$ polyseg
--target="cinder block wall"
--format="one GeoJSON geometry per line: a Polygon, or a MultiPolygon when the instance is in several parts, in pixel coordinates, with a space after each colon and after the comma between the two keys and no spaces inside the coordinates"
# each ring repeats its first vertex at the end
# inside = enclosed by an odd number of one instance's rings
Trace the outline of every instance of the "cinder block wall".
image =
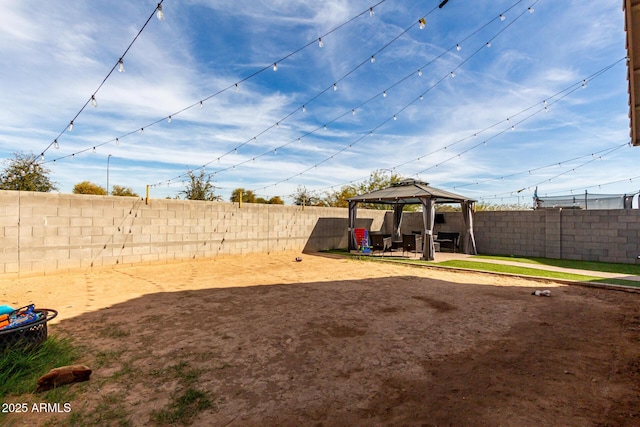
{"type": "MultiPolygon", "coordinates": [[[[0,277],[40,274],[111,265],[176,261],[225,255],[285,251],[312,251],[348,247],[348,209],[254,204],[243,204],[241,208],[235,203],[152,199],[148,205],[140,198],[5,191],[0,192],[0,277]]],[[[377,230],[382,227],[385,212],[359,209],[357,226],[377,230]]]]}
{"type": "Polygon", "coordinates": [[[476,212],[475,217],[475,234],[478,251],[487,254],[513,255],[621,263],[636,263],[640,252],[640,210],[563,210],[514,211],[498,212],[476,212]]]}
{"type": "MultiPolygon", "coordinates": [[[[511,255],[622,263],[636,263],[640,252],[640,210],[557,210],[518,211],[488,211],[476,212],[474,216],[474,232],[478,252],[482,254],[511,255]]],[[[458,212],[444,212],[445,224],[436,224],[435,231],[451,231],[463,233],[464,225],[462,214],[458,212]]],[[[403,234],[422,229],[422,212],[404,212],[401,227],[403,234]]],[[[389,234],[392,229],[392,213],[388,212],[385,221],[385,228],[389,234]]]]}

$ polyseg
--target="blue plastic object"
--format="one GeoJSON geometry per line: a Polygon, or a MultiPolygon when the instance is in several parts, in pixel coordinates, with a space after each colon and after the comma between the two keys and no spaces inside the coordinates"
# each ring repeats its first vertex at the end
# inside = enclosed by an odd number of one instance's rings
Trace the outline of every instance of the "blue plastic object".
{"type": "Polygon", "coordinates": [[[0,305],[0,315],[3,315],[12,313],[15,309],[8,305],[0,305]]]}

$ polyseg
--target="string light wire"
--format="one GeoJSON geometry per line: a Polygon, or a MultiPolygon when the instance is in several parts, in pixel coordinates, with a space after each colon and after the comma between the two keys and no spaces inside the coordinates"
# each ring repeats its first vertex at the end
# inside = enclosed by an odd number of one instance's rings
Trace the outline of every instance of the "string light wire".
{"type": "MultiPolygon", "coordinates": [[[[295,141],[308,136],[320,130],[325,129],[327,125],[333,123],[346,116],[350,112],[351,114],[380,96],[386,94],[387,90],[394,88],[416,74],[414,70],[384,90],[375,94],[355,107],[320,126],[296,139],[295,141]]],[[[299,111],[298,107],[277,122],[265,129],[260,133],[222,154],[215,159],[201,166],[205,167],[216,161],[232,153],[237,152],[237,149],[242,147],[249,143],[273,128],[299,111]]],[[[302,107],[306,111],[306,106],[331,89],[336,87],[336,84],[343,81],[361,67],[369,62],[371,56],[368,57],[337,80],[333,85],[329,85],[323,90],[303,104],[302,107]]],[[[222,169],[219,169],[210,175],[214,175],[248,163],[253,163],[256,159],[272,153],[275,148],[273,148],[261,154],[252,158],[222,169]]],[[[373,54],[376,55],[383,51],[418,24],[414,21],[410,26],[406,28],[373,54]]],[[[440,83],[447,77],[445,75],[417,98],[400,110],[393,116],[396,116],[418,100],[440,83]]],[[[421,71],[434,63],[448,52],[456,48],[457,44],[443,52],[422,66],[417,70],[421,71]]],[[[499,19],[499,17],[495,17],[462,39],[464,42],[485,28],[493,22],[499,19]]],[[[165,181],[160,182],[152,185],[161,185],[168,181],[174,181],[180,179],[186,175],[182,174],[178,176],[165,181]]],[[[476,55],[486,46],[484,42],[480,48],[471,54],[464,62],[468,61],[472,57],[476,55]]],[[[508,29],[510,25],[498,31],[491,39],[494,39],[508,29]]],[[[518,0],[503,13],[506,13],[511,10],[524,0],[518,0]]],[[[275,150],[286,147],[294,142],[293,140],[276,148],[275,150]]],[[[424,16],[428,16],[438,8],[434,7],[424,16]]],[[[515,18],[513,22],[520,18],[525,13],[522,13],[515,18]]]]}
{"type": "MultiPolygon", "coordinates": [[[[97,107],[96,96],[97,94],[116,69],[123,63],[123,59],[140,36],[156,13],[162,11],[162,4],[164,0],[160,0],[154,10],[150,15],[123,53],[107,74],[102,81],[80,109],[70,121],[69,124],[58,135],[41,153],[41,157],[54,145],[56,145],[60,139],[67,131],[71,131],[74,123],[90,103],[97,107]]],[[[89,151],[87,149],[82,151],[89,151]]]]}

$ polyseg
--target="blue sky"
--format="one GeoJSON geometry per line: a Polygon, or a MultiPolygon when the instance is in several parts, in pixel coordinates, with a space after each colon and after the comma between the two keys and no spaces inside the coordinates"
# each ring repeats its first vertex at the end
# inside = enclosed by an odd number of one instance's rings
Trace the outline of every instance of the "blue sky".
{"type": "Polygon", "coordinates": [[[189,170],[211,173],[219,194],[227,201],[232,190],[241,186],[267,198],[278,195],[286,199],[298,186],[321,193],[367,178],[371,171],[379,168],[490,203],[529,203],[536,185],[540,194],[631,193],[640,190],[639,148],[628,147],[629,130],[624,17],[620,1],[582,0],[451,0],[441,9],[438,1],[372,0],[286,1],[164,0],[164,21],[152,18],[123,58],[125,72],[114,71],[96,93],[97,108],[88,105],[75,120],[72,132],[65,129],[106,77],[155,9],[157,1],[126,2],[5,0],[0,18],[0,159],[10,159],[15,152],[44,154],[44,161],[61,192],[71,192],[73,185],[85,179],[106,187],[108,155],[110,185],[124,185],[143,195],[149,183],[152,197],[173,197],[185,188],[182,182],[189,170]],[[419,29],[419,18],[426,17],[425,29],[419,29]]]}

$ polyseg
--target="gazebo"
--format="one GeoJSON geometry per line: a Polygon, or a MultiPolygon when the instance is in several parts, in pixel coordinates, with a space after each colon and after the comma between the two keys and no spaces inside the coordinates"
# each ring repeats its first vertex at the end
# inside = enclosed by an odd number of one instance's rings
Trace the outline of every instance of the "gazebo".
{"type": "Polygon", "coordinates": [[[477,254],[475,239],[473,231],[473,208],[475,200],[453,193],[431,187],[425,182],[409,179],[395,183],[385,189],[375,191],[370,193],[349,198],[349,249],[358,249],[355,233],[355,226],[357,214],[357,207],[359,203],[370,203],[387,204],[393,206],[393,234],[396,239],[401,238],[401,233],[400,229],[403,209],[406,204],[421,204],[423,217],[423,260],[435,260],[435,250],[433,233],[435,221],[435,205],[445,203],[461,203],[465,228],[462,238],[462,249],[465,254],[477,254]]]}

